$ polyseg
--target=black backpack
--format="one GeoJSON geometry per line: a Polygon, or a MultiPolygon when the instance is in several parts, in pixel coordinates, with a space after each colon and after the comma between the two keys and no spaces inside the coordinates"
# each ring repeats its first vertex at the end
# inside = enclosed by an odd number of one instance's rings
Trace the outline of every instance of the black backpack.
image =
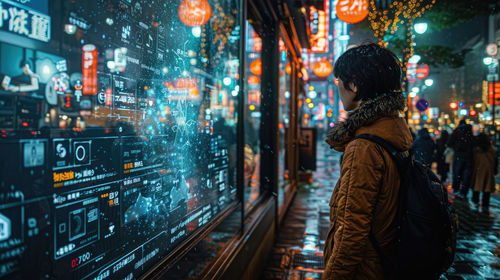
{"type": "Polygon", "coordinates": [[[401,180],[399,196],[398,214],[395,221],[398,228],[398,242],[396,246],[396,263],[389,263],[385,257],[373,234],[370,232],[370,239],[381,258],[384,271],[384,279],[438,279],[451,265],[454,259],[456,244],[456,236],[458,225],[458,220],[448,199],[448,192],[431,169],[425,166],[400,152],[382,138],[368,134],[363,134],[356,137],[369,140],[376,143],[385,149],[396,162],[401,180]]]}

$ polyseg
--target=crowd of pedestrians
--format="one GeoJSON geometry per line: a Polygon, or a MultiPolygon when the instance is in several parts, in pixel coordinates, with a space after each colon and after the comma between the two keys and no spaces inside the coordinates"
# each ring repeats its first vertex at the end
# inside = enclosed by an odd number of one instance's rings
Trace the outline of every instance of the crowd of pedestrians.
{"type": "Polygon", "coordinates": [[[446,182],[450,170],[452,177],[452,188],[455,195],[460,199],[468,200],[469,189],[473,190],[472,200],[475,204],[480,205],[484,210],[488,210],[490,197],[495,190],[495,175],[497,174],[498,164],[496,151],[491,142],[490,138],[484,133],[474,136],[471,124],[467,124],[465,120],[461,120],[458,126],[450,136],[445,129],[435,143],[425,128],[420,130],[412,146],[412,150],[414,155],[414,159],[430,167],[434,161],[437,163],[437,172],[442,182],[446,182]],[[478,199],[482,192],[482,200],[478,199]]]}

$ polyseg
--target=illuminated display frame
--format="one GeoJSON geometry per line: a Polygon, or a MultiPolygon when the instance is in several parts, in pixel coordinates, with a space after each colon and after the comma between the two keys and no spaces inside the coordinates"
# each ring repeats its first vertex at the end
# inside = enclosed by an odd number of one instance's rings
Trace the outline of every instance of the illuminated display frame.
{"type": "MultiPolygon", "coordinates": [[[[69,137],[64,133],[60,133],[59,136],[57,132],[50,141],[38,140],[27,142],[25,149],[32,149],[42,145],[45,152],[56,150],[57,144],[61,144],[59,149],[66,149],[68,152],[71,148],[75,153],[75,157],[79,160],[78,164],[74,163],[70,164],[60,163],[63,164],[55,169],[59,170],[60,169],[77,167],[80,168],[86,166],[95,152],[90,153],[92,147],[95,139],[94,137],[77,137],[75,138],[69,137]],[[62,142],[67,141],[70,143],[57,143],[54,141],[58,141],[62,142]],[[83,152],[84,151],[89,151],[89,153],[83,152]]],[[[176,245],[175,249],[171,251],[168,255],[162,256],[161,263],[169,262],[173,262],[180,256],[179,253],[187,250],[191,247],[202,237],[204,233],[208,232],[212,229],[231,212],[237,209],[240,202],[241,201],[237,200],[232,203],[225,206],[223,210],[211,219],[209,223],[199,228],[191,234],[189,238],[185,240],[181,243],[176,245]]],[[[101,203],[101,200],[109,204],[117,198],[109,198],[110,193],[114,193],[121,188],[113,184],[114,180],[110,182],[106,181],[101,184],[97,180],[91,185],[100,184],[101,191],[113,190],[112,192],[104,193],[99,196],[100,201],[96,202],[92,199],[85,202],[88,207],[81,211],[77,210],[71,210],[70,217],[80,217],[79,219],[84,219],[79,216],[83,214],[87,218],[90,216],[94,217],[95,210],[97,206],[92,206],[101,203]]],[[[99,176],[86,169],[80,171],[54,171],[51,178],[57,178],[56,183],[65,182],[72,180],[76,180],[78,176],[87,177],[99,176]],[[82,174],[77,175],[78,172],[82,174]]],[[[113,100],[108,103],[106,102],[108,93],[105,91],[103,100],[106,105],[113,106],[120,109],[120,113],[122,117],[133,117],[128,112],[132,111],[127,109],[127,100],[123,101],[120,99],[113,100]],[[124,102],[119,104],[113,102],[124,102]]],[[[110,176],[119,176],[120,170],[129,170],[142,168],[142,164],[135,165],[138,161],[132,161],[133,165],[126,163],[121,166],[114,166],[115,169],[110,176]]],[[[78,194],[74,192],[62,192],[54,198],[56,202],[63,198],[63,193],[64,193],[65,199],[70,200],[78,199],[81,195],[82,196],[87,194],[78,194]]],[[[118,135],[116,139],[119,141],[125,137],[129,137],[126,132],[116,131],[120,129],[119,127],[101,132],[113,135],[118,135]]],[[[82,98],[85,99],[85,95],[89,95],[97,100],[100,96],[98,91],[99,89],[99,85],[95,86],[93,85],[88,89],[88,93],[84,93],[82,98]]],[[[119,269],[129,264],[133,260],[127,254],[118,260],[119,269]]],[[[59,38],[56,34],[49,45],[39,45],[42,44],[38,42],[34,45],[40,47],[39,50],[49,51],[50,47],[54,42],[55,38],[59,38]]],[[[77,18],[72,18],[71,22],[83,29],[87,23],[77,18]]],[[[78,240],[83,236],[82,233],[70,234],[70,241],[78,240]]],[[[153,259],[158,253],[153,251],[142,258],[153,259]]],[[[20,132],[19,137],[25,137],[31,135],[31,131],[26,131],[26,134],[20,132]]],[[[52,162],[45,161],[42,165],[52,168],[52,162]]],[[[81,256],[79,256],[79,260],[85,259],[87,261],[89,260],[85,253],[81,256]]],[[[90,75],[98,75],[102,73],[98,68],[97,72],[93,71],[90,75]]],[[[109,110],[107,112],[104,105],[103,108],[102,115],[106,115],[110,113],[109,110]]],[[[134,100],[138,109],[140,105],[139,100],[134,100]]],[[[34,159],[32,164],[35,165],[39,164],[37,159],[34,159]]],[[[26,41],[20,40],[18,44],[22,46],[26,41]]],[[[76,268],[78,260],[77,262],[74,258],[70,263],[75,263],[76,268]]],[[[61,248],[54,248],[55,255],[61,248]]],[[[78,129],[72,132],[73,134],[78,135],[78,129]]],[[[55,189],[68,187],[69,185],[65,186],[59,186],[55,189]]],[[[62,256],[66,254],[63,247],[61,255],[62,256]]],[[[132,57],[128,62],[133,64],[134,62],[132,57]]],[[[33,207],[23,205],[23,209],[26,208],[33,207]]],[[[39,135],[39,131],[35,131],[35,135],[39,135]]],[[[55,226],[57,220],[51,219],[53,221],[55,226]]],[[[82,244],[82,246],[88,246],[89,243],[82,244]]],[[[242,103],[239,96],[238,104],[242,103]]],[[[85,230],[86,234],[90,228],[86,228],[85,230]]],[[[87,242],[92,242],[92,239],[88,239],[87,242]]],[[[13,37],[9,37],[5,40],[8,40],[13,37]]],[[[87,131],[92,131],[92,129],[87,129],[87,131]]],[[[138,177],[143,175],[138,173],[138,177]]],[[[238,193],[236,197],[241,197],[238,193]]],[[[54,53],[53,49],[52,51],[48,53],[54,53]]],[[[71,231],[72,229],[68,228],[67,230],[71,231]]],[[[115,62],[115,66],[119,64],[115,62]]],[[[153,69],[145,69],[149,71],[153,69]]],[[[139,91],[135,94],[139,95],[139,91]]],[[[119,158],[123,158],[120,154],[119,158]]],[[[236,105],[234,109],[237,109],[236,105]]],[[[143,172],[139,170],[138,172],[143,172]]],[[[144,271],[146,273],[150,272],[144,271]]]]}

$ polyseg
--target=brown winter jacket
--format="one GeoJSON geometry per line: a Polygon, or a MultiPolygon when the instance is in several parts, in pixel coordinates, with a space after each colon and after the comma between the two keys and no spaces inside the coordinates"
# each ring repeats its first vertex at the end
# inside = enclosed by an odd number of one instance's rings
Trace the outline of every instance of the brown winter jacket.
{"type": "Polygon", "coordinates": [[[327,142],[336,150],[344,153],[341,168],[341,176],[333,192],[330,203],[330,229],[325,244],[324,252],[325,258],[325,271],[322,279],[384,279],[381,261],[369,238],[370,231],[372,232],[388,261],[393,262],[396,233],[394,222],[397,210],[397,200],[400,181],[398,171],[394,161],[384,149],[371,141],[363,139],[352,140],[356,136],[362,134],[372,134],[383,138],[400,151],[408,151],[412,144],[412,137],[406,123],[400,112],[404,110],[405,100],[402,94],[384,94],[370,101],[363,102],[358,109],[352,112],[344,122],[338,124],[329,132],[327,142]]]}

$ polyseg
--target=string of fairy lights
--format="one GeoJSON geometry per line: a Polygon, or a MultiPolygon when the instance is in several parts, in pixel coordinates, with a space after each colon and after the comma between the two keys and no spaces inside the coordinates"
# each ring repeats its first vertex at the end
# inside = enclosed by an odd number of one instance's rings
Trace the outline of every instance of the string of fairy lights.
{"type": "Polygon", "coordinates": [[[225,44],[226,44],[230,35],[236,24],[236,22],[234,19],[234,15],[229,15],[225,13],[223,8],[217,0],[214,4],[215,9],[219,12],[213,15],[211,27],[214,35],[212,39],[211,46],[217,46],[216,53],[211,55],[208,54],[206,49],[207,43],[207,27],[205,26],[202,27],[201,50],[201,54],[204,59],[203,64],[206,69],[209,63],[217,64],[220,58],[220,55],[223,53],[225,44]]]}
{"type": "MultiPolygon", "coordinates": [[[[421,17],[424,12],[432,8],[436,1],[437,0],[399,0],[395,1],[386,9],[378,10],[376,5],[375,0],[369,0],[369,10],[368,19],[370,24],[370,28],[374,31],[374,35],[377,39],[379,44],[383,46],[387,46],[387,42],[385,42],[384,37],[387,33],[392,35],[397,31],[398,23],[403,24],[406,28],[405,41],[406,39],[406,46],[403,52],[403,70],[406,74],[408,61],[413,55],[414,48],[413,27],[413,23],[415,19],[421,17]]],[[[404,79],[406,80],[406,75],[404,75],[404,79]]]]}

